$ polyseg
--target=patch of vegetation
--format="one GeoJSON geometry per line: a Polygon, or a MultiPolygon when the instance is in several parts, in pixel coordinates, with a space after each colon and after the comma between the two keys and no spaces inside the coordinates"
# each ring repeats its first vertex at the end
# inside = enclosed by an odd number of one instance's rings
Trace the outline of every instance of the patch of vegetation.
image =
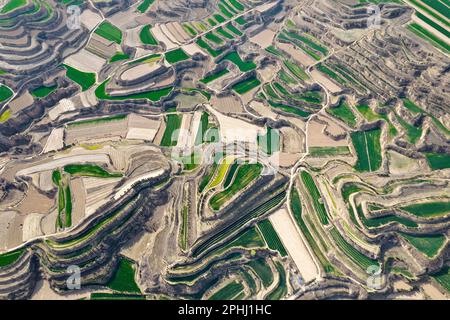
{"type": "Polygon", "coordinates": [[[334,273],[334,268],[319,248],[318,243],[314,238],[304,221],[302,217],[302,208],[300,199],[299,194],[296,188],[292,189],[290,205],[294,218],[303,235],[304,235],[309,245],[322,266],[327,273],[334,273]]]}
{"type": "Polygon", "coordinates": [[[135,94],[131,94],[126,96],[111,96],[106,93],[106,86],[110,79],[106,79],[95,91],[95,94],[98,99],[103,100],[114,100],[121,101],[125,100],[146,99],[155,102],[160,100],[163,97],[165,97],[171,93],[174,87],[169,87],[135,94]]]}
{"type": "Polygon", "coordinates": [[[237,28],[231,23],[233,22],[229,22],[225,27],[229,30],[236,35],[240,37],[243,36],[243,33],[237,28]]]}
{"type": "Polygon", "coordinates": [[[126,258],[121,257],[119,264],[113,276],[107,285],[110,289],[114,291],[132,293],[137,294],[141,294],[141,292],[135,281],[135,275],[134,262],[126,258]]]}
{"type": "Polygon", "coordinates": [[[5,101],[13,96],[13,93],[7,86],[3,85],[0,84],[0,103],[5,101]]]}
{"type": "Polygon", "coordinates": [[[209,32],[210,33],[205,34],[205,38],[207,39],[213,43],[217,45],[222,45],[224,42],[221,38],[216,35],[213,31],[209,32]]]}
{"type": "Polygon", "coordinates": [[[300,41],[316,51],[320,52],[321,54],[325,56],[328,54],[328,50],[323,46],[317,43],[317,40],[313,40],[311,35],[305,36],[299,35],[299,34],[293,31],[284,31],[286,35],[292,38],[300,41]]]}
{"type": "Polygon", "coordinates": [[[118,294],[116,293],[91,293],[90,298],[90,300],[146,300],[145,296],[141,295],[118,294]]]}
{"type": "Polygon", "coordinates": [[[345,123],[351,127],[355,127],[357,120],[353,112],[348,104],[343,100],[342,99],[338,106],[331,108],[327,108],[326,110],[328,113],[341,120],[345,123]]]}
{"type": "Polygon", "coordinates": [[[130,57],[129,55],[122,52],[118,52],[113,56],[111,57],[109,62],[112,63],[123,60],[127,60],[131,58],[130,57]]]}
{"type": "Polygon", "coordinates": [[[206,43],[203,39],[204,38],[199,38],[196,42],[196,44],[200,46],[202,48],[206,50],[212,57],[216,57],[223,53],[223,50],[216,50],[214,49],[206,43]]]}
{"type": "Polygon", "coordinates": [[[320,222],[324,225],[328,225],[329,221],[328,220],[328,215],[325,207],[323,201],[322,197],[311,175],[305,171],[301,171],[301,178],[304,184],[308,191],[309,191],[313,206],[319,218],[320,222]]]}
{"type": "Polygon", "coordinates": [[[369,219],[365,217],[364,213],[363,213],[361,205],[356,206],[356,207],[358,214],[358,215],[365,227],[370,228],[374,228],[378,227],[383,226],[389,223],[396,222],[410,228],[416,228],[419,226],[415,222],[400,216],[392,215],[387,215],[379,217],[369,218],[369,219]]]}
{"type": "Polygon", "coordinates": [[[244,288],[242,284],[236,281],[233,281],[228,284],[212,295],[209,299],[210,300],[230,300],[236,296],[241,292],[245,289],[244,288]]]}
{"type": "Polygon", "coordinates": [[[269,248],[273,250],[278,251],[282,257],[288,256],[285,248],[272,224],[270,220],[266,219],[258,223],[258,227],[263,235],[266,242],[269,248]]]}
{"type": "Polygon", "coordinates": [[[66,199],[65,208],[65,227],[71,227],[72,225],[72,200],[70,187],[68,184],[65,189],[65,201],[66,199]]]}
{"type": "Polygon", "coordinates": [[[236,8],[237,10],[242,11],[246,8],[237,0],[228,0],[232,6],[236,8]]]}
{"type": "Polygon", "coordinates": [[[276,152],[280,150],[280,136],[278,130],[267,127],[267,131],[266,135],[262,136],[258,135],[257,140],[259,146],[262,150],[262,151],[268,155],[272,155],[275,151],[276,152]]]}
{"type": "Polygon", "coordinates": [[[171,51],[166,53],[165,56],[166,60],[171,64],[174,64],[178,62],[186,60],[190,58],[181,48],[171,51]]]}
{"type": "Polygon", "coordinates": [[[199,185],[198,191],[201,193],[202,193],[208,184],[215,172],[217,168],[218,165],[215,161],[210,168],[210,171],[204,176],[203,177],[199,185]]]}
{"type": "Polygon", "coordinates": [[[310,116],[310,113],[307,112],[298,108],[290,106],[285,104],[279,103],[274,102],[269,100],[268,102],[270,106],[274,108],[279,109],[285,112],[297,115],[303,118],[306,118],[310,116]]]}
{"type": "Polygon", "coordinates": [[[239,55],[236,51],[234,51],[227,54],[222,58],[221,58],[219,62],[225,60],[231,61],[233,63],[239,68],[241,72],[247,72],[255,69],[256,68],[256,64],[252,61],[248,62],[247,61],[243,61],[239,55]]]}
{"type": "Polygon", "coordinates": [[[37,88],[32,91],[31,92],[32,96],[36,97],[37,98],[44,98],[56,90],[57,86],[58,85],[53,85],[55,86],[46,87],[48,86],[42,86],[37,88]]]}
{"type": "Polygon", "coordinates": [[[17,261],[23,254],[25,251],[25,249],[21,249],[5,253],[0,255],[0,267],[5,267],[10,265],[17,261]]]}
{"type": "Polygon", "coordinates": [[[119,173],[110,173],[104,169],[96,165],[82,164],[74,164],[70,165],[67,165],[64,167],[64,171],[72,175],[77,176],[95,177],[104,178],[113,178],[122,177],[123,175],[119,173]]]}
{"type": "Polygon", "coordinates": [[[379,265],[378,261],[370,258],[358,251],[354,246],[347,242],[334,226],[330,231],[332,237],[339,249],[343,251],[343,253],[347,256],[360,267],[364,270],[367,270],[368,267],[375,265],[379,265]]]}
{"type": "Polygon", "coordinates": [[[297,65],[287,60],[286,60],[283,62],[286,67],[294,76],[303,81],[309,79],[309,77],[303,69],[297,65]]]}
{"type": "Polygon", "coordinates": [[[241,95],[246,93],[257,87],[261,84],[260,80],[254,76],[239,82],[233,85],[232,88],[236,93],[241,94],[241,95]]]}
{"type": "Polygon", "coordinates": [[[226,177],[224,184],[223,183],[224,189],[225,189],[229,187],[232,181],[239,166],[239,161],[237,160],[235,160],[231,166],[226,177]]]}
{"type": "Polygon", "coordinates": [[[327,75],[332,79],[339,83],[340,84],[345,84],[346,82],[346,80],[344,79],[332,70],[326,66],[322,64],[321,64],[317,66],[317,68],[318,70],[327,75]]]}
{"type": "Polygon", "coordinates": [[[376,113],[367,105],[357,105],[356,108],[361,115],[368,121],[370,122],[378,120],[384,120],[388,125],[388,129],[389,137],[395,137],[398,133],[396,128],[395,127],[391,122],[387,114],[380,114],[376,113]]]}
{"type": "Polygon", "coordinates": [[[156,0],[143,0],[139,6],[137,8],[141,13],[145,13],[154,2],[156,0]]]}
{"type": "Polygon", "coordinates": [[[127,118],[127,114],[120,114],[122,115],[109,116],[111,117],[96,118],[78,121],[67,124],[69,128],[84,125],[90,125],[107,123],[113,121],[118,121],[123,120],[127,118]]]}
{"type": "Polygon", "coordinates": [[[237,193],[248,185],[254,180],[259,177],[263,167],[261,164],[258,163],[254,164],[243,164],[238,170],[235,178],[232,184],[228,188],[221,192],[215,194],[210,200],[210,205],[212,209],[216,211],[220,209],[223,205],[237,193]]]}
{"type": "Polygon", "coordinates": [[[309,147],[309,155],[312,157],[321,157],[334,156],[338,156],[349,155],[350,153],[350,149],[346,146],[339,146],[337,147],[309,147]]]}
{"type": "Polygon", "coordinates": [[[120,45],[122,41],[122,31],[118,28],[109,22],[108,21],[104,21],[99,25],[95,31],[95,33],[104,38],[111,41],[115,42],[120,45]]]}
{"type": "Polygon", "coordinates": [[[269,211],[273,208],[281,203],[286,195],[285,191],[282,191],[277,194],[254,209],[253,210],[242,213],[237,220],[222,228],[213,235],[207,239],[201,242],[197,247],[193,249],[192,254],[195,257],[199,255],[207,250],[219,242],[225,239],[229,236],[236,232],[240,228],[251,220],[256,218],[263,214],[267,213],[269,211]]]}
{"type": "Polygon", "coordinates": [[[232,18],[233,16],[233,15],[223,4],[219,3],[218,5],[219,9],[223,15],[227,17],[228,18],[232,18]]]}
{"type": "Polygon", "coordinates": [[[408,141],[413,144],[415,144],[421,136],[422,134],[422,129],[410,124],[401,117],[399,116],[395,113],[396,119],[405,130],[407,135],[408,141]]]}
{"type": "Polygon", "coordinates": [[[360,131],[351,133],[351,138],[357,154],[358,160],[355,166],[356,170],[361,172],[368,171],[370,172],[378,170],[381,166],[382,160],[380,139],[381,135],[381,129],[377,128],[378,129],[374,129],[366,131],[360,131]]]}
{"type": "Polygon", "coordinates": [[[234,36],[233,35],[226,31],[221,27],[220,27],[216,29],[217,33],[221,35],[223,37],[230,40],[234,39],[234,36]]]}
{"type": "Polygon", "coordinates": [[[287,295],[286,274],[284,268],[281,263],[277,262],[275,262],[275,266],[279,275],[279,280],[277,286],[267,295],[265,299],[268,300],[278,300],[282,298],[287,295]]]}
{"type": "Polygon", "coordinates": [[[407,212],[415,215],[419,217],[438,217],[443,216],[450,213],[450,202],[428,202],[422,203],[414,204],[402,207],[400,208],[407,212]]]}
{"type": "Polygon", "coordinates": [[[166,146],[164,147],[176,146],[176,145],[178,141],[178,133],[176,137],[174,136],[178,129],[180,128],[182,120],[182,116],[177,114],[171,114],[167,116],[167,121],[165,131],[162,138],[160,146],[166,146]]]}
{"type": "Polygon", "coordinates": [[[10,119],[11,115],[11,108],[10,110],[9,108],[5,110],[0,116],[0,123],[3,123],[10,119]]]}
{"type": "Polygon", "coordinates": [[[27,0],[9,0],[1,9],[0,13],[3,14],[7,13],[21,7],[26,5],[27,4],[27,0]]]}
{"type": "Polygon", "coordinates": [[[412,32],[426,41],[430,43],[434,46],[442,50],[447,53],[450,53],[450,45],[449,45],[443,40],[420,25],[416,23],[412,23],[407,26],[407,28],[412,32]]]}
{"type": "Polygon", "coordinates": [[[225,69],[223,69],[218,72],[211,74],[208,76],[200,80],[201,83],[207,84],[229,73],[229,70],[225,69]]]}
{"type": "Polygon", "coordinates": [[[72,67],[67,65],[63,65],[66,70],[66,76],[73,81],[79,85],[82,89],[82,91],[86,91],[96,83],[96,74],[94,73],[86,73],[78,70],[72,67]]]}
{"type": "Polygon", "coordinates": [[[214,18],[219,24],[222,23],[226,22],[226,20],[222,15],[218,14],[214,14],[213,16],[214,18]]]}
{"type": "Polygon", "coordinates": [[[425,154],[429,165],[432,170],[438,170],[450,168],[450,155],[446,154],[441,154],[429,152],[425,154]]]}
{"type": "Polygon", "coordinates": [[[184,22],[183,27],[191,36],[195,36],[197,35],[197,31],[189,24],[184,22]]]}
{"type": "Polygon", "coordinates": [[[273,283],[274,277],[272,271],[267,263],[264,258],[260,258],[252,260],[246,264],[252,269],[261,280],[264,287],[268,287],[273,283]]]}
{"type": "Polygon", "coordinates": [[[445,266],[442,270],[432,275],[431,276],[445,289],[450,293],[450,268],[449,266],[445,266]]]}
{"type": "Polygon", "coordinates": [[[158,42],[154,37],[151,31],[152,26],[150,25],[145,25],[141,30],[139,34],[140,39],[143,44],[150,45],[158,45],[158,42]]]}
{"type": "Polygon", "coordinates": [[[446,237],[443,235],[433,235],[415,236],[403,233],[398,233],[420,252],[424,253],[427,257],[431,258],[435,256],[446,241],[446,237]]]}
{"type": "Polygon", "coordinates": [[[431,19],[417,11],[416,10],[415,15],[422,20],[427,24],[441,33],[448,37],[450,37],[450,32],[439,24],[438,24],[431,19]]]}

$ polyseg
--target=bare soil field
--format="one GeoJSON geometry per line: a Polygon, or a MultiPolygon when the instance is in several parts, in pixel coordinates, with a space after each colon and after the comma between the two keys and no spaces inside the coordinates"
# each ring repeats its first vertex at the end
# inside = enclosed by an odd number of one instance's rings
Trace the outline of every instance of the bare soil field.
{"type": "Polygon", "coordinates": [[[258,45],[263,49],[267,48],[269,46],[273,43],[273,39],[275,38],[276,34],[275,32],[269,29],[265,29],[259,33],[249,39],[249,41],[258,45]]]}
{"type": "Polygon", "coordinates": [[[300,49],[296,48],[294,45],[287,43],[281,43],[281,42],[276,45],[282,50],[289,54],[296,61],[302,65],[302,66],[307,67],[314,64],[316,61],[300,49]]]}
{"type": "Polygon", "coordinates": [[[308,146],[311,147],[315,146],[318,147],[328,147],[347,146],[348,142],[344,139],[336,141],[329,137],[324,132],[326,125],[325,125],[313,120],[309,124],[307,137],[308,139],[308,146]]]}
{"type": "Polygon", "coordinates": [[[280,209],[270,216],[269,219],[272,223],[283,244],[296,265],[306,283],[319,277],[319,273],[315,263],[308,250],[302,238],[298,229],[291,218],[289,212],[285,209],[280,209]]]}

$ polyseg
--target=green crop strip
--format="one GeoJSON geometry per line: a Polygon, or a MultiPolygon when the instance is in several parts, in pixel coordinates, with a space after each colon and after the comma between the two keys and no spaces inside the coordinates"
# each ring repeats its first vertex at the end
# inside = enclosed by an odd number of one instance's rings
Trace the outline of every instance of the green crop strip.
{"type": "Polygon", "coordinates": [[[141,292],[135,281],[135,271],[134,262],[128,259],[124,258],[120,258],[118,266],[113,276],[107,285],[111,290],[121,292],[125,292],[135,294],[140,294],[141,292]]]}
{"type": "Polygon", "coordinates": [[[246,93],[257,87],[261,84],[260,80],[254,76],[239,82],[233,85],[232,88],[236,93],[241,94],[241,95],[246,93]]]}
{"type": "Polygon", "coordinates": [[[0,103],[1,103],[5,101],[13,96],[13,93],[7,86],[3,85],[0,84],[0,103]]]}
{"type": "Polygon", "coordinates": [[[248,185],[254,180],[259,177],[263,167],[261,164],[257,163],[258,164],[244,164],[240,167],[232,184],[228,188],[223,191],[216,194],[210,199],[210,205],[213,210],[217,211],[229,200],[237,193],[248,185]]]}
{"type": "Polygon", "coordinates": [[[450,268],[449,266],[445,266],[442,270],[432,275],[431,276],[445,289],[450,293],[450,268]]]}
{"type": "Polygon", "coordinates": [[[199,244],[193,249],[192,254],[195,258],[210,248],[231,235],[241,228],[244,225],[251,220],[260,216],[261,215],[266,213],[276,206],[279,205],[286,195],[285,191],[282,191],[256,208],[241,215],[238,220],[235,221],[225,227],[221,228],[218,232],[207,239],[203,241],[199,244]]]}
{"type": "Polygon", "coordinates": [[[267,295],[265,299],[268,300],[279,300],[286,296],[287,292],[286,277],[286,273],[284,269],[282,264],[278,262],[275,262],[275,266],[279,275],[279,280],[277,286],[267,295]]]}
{"type": "Polygon", "coordinates": [[[148,45],[158,45],[158,42],[154,37],[151,31],[152,26],[150,25],[145,25],[141,30],[139,34],[139,37],[142,43],[148,45]]]}
{"type": "Polygon", "coordinates": [[[278,251],[282,257],[288,256],[285,248],[279,237],[270,220],[266,219],[258,223],[258,227],[262,234],[269,248],[273,250],[278,251]]]}
{"type": "Polygon", "coordinates": [[[442,154],[427,152],[429,153],[425,153],[426,158],[432,170],[440,170],[450,168],[450,155],[446,154],[442,154]]]}
{"type": "Polygon", "coordinates": [[[314,254],[317,258],[324,269],[326,273],[334,273],[335,269],[322,252],[318,245],[318,242],[322,242],[322,238],[320,241],[316,241],[307,226],[302,217],[302,208],[300,198],[298,191],[294,188],[291,193],[291,197],[290,206],[295,220],[297,225],[306,239],[314,254]]]}
{"type": "Polygon", "coordinates": [[[347,256],[361,268],[364,270],[366,270],[371,266],[380,264],[377,260],[371,259],[363,254],[355,248],[351,244],[347,242],[334,226],[330,231],[330,233],[338,248],[347,256]]]}
{"type": "Polygon", "coordinates": [[[309,191],[313,206],[317,214],[320,221],[324,226],[329,224],[327,212],[321,195],[311,175],[305,171],[301,171],[301,178],[304,184],[308,191],[309,191]]]}
{"type": "Polygon", "coordinates": [[[177,114],[171,114],[167,116],[167,121],[166,128],[163,135],[161,142],[161,146],[169,147],[174,146],[177,144],[178,140],[178,134],[176,137],[174,136],[177,131],[180,127],[181,126],[182,116],[177,114]]]}
{"type": "Polygon", "coordinates": [[[228,60],[235,64],[239,68],[241,72],[247,72],[255,69],[256,68],[256,64],[251,61],[249,62],[245,61],[244,62],[236,51],[234,51],[229,53],[222,58],[217,62],[219,63],[224,60],[228,60]]]}
{"type": "Polygon", "coordinates": [[[343,100],[342,100],[337,107],[328,108],[326,109],[327,113],[328,113],[341,120],[345,123],[351,127],[355,127],[357,120],[349,105],[343,100]]]}
{"type": "Polygon", "coordinates": [[[402,207],[400,208],[403,210],[419,217],[441,217],[446,215],[450,213],[450,202],[428,202],[426,203],[422,203],[414,204],[402,207]]]}
{"type": "Polygon", "coordinates": [[[405,239],[420,252],[424,253],[427,257],[431,258],[435,256],[439,251],[442,247],[446,241],[446,237],[443,235],[425,235],[415,236],[407,234],[400,232],[399,234],[405,239]]]}
{"type": "Polygon", "coordinates": [[[351,133],[351,138],[357,154],[358,160],[355,166],[355,170],[362,172],[368,171],[370,172],[377,171],[381,166],[382,161],[380,137],[381,137],[381,129],[373,129],[366,131],[360,131],[351,133]]]}
{"type": "Polygon", "coordinates": [[[4,14],[19,8],[24,6],[27,4],[27,0],[10,0],[10,1],[6,3],[3,7],[0,12],[0,14],[4,14]]]}
{"type": "Polygon", "coordinates": [[[159,101],[160,99],[169,95],[172,91],[174,87],[169,87],[161,89],[139,93],[122,96],[111,96],[106,93],[106,86],[110,79],[106,79],[95,91],[95,94],[98,99],[103,100],[115,100],[119,101],[128,100],[144,99],[149,100],[155,102],[159,101]]]}
{"type": "Polygon", "coordinates": [[[72,165],[67,165],[64,167],[64,171],[72,175],[77,176],[93,177],[106,178],[115,178],[122,177],[123,175],[119,173],[110,173],[104,169],[98,166],[94,165],[80,165],[74,164],[72,165]]]}
{"type": "Polygon", "coordinates": [[[229,70],[225,69],[223,69],[215,73],[211,74],[208,76],[200,80],[201,83],[207,84],[229,73],[229,70]]]}
{"type": "Polygon", "coordinates": [[[88,73],[80,71],[74,68],[67,65],[63,65],[66,70],[66,76],[73,81],[79,85],[82,89],[82,91],[86,91],[96,83],[96,74],[94,73],[88,73]]]}
{"type": "Polygon", "coordinates": [[[154,2],[156,0],[143,0],[139,6],[137,8],[141,13],[145,13],[154,2]]]}
{"type": "Polygon", "coordinates": [[[442,50],[447,53],[450,53],[450,46],[443,40],[427,30],[427,29],[416,23],[410,23],[407,28],[418,36],[422,38],[426,41],[427,41],[436,47],[441,49],[442,50]]]}
{"type": "Polygon", "coordinates": [[[44,86],[42,86],[37,88],[32,91],[31,92],[32,95],[37,98],[44,98],[56,90],[57,86],[56,85],[48,87],[44,86]]]}
{"type": "Polygon", "coordinates": [[[14,263],[24,254],[25,250],[26,249],[20,249],[11,252],[3,253],[5,254],[0,254],[0,267],[5,267],[10,265],[14,263]]]}
{"type": "Polygon", "coordinates": [[[111,41],[115,42],[120,45],[122,41],[122,31],[118,28],[107,21],[104,21],[99,25],[95,31],[95,33],[104,38],[111,41]]]}
{"type": "Polygon", "coordinates": [[[210,300],[229,300],[233,298],[238,295],[238,294],[244,290],[244,288],[242,284],[236,281],[233,281],[228,284],[212,295],[209,299],[210,300]]]}
{"type": "Polygon", "coordinates": [[[190,58],[181,48],[171,51],[166,53],[165,56],[166,60],[171,64],[174,64],[178,62],[186,60],[190,58]]]}

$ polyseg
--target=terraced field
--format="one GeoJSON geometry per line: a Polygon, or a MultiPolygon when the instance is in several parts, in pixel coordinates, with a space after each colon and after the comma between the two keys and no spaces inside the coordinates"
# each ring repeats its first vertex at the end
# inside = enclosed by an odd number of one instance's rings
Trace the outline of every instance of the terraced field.
{"type": "Polygon", "coordinates": [[[358,160],[354,168],[358,171],[376,171],[380,168],[382,160],[381,155],[381,147],[380,143],[381,129],[371,129],[373,130],[355,132],[351,134],[352,141],[356,151],[358,160]]]}

